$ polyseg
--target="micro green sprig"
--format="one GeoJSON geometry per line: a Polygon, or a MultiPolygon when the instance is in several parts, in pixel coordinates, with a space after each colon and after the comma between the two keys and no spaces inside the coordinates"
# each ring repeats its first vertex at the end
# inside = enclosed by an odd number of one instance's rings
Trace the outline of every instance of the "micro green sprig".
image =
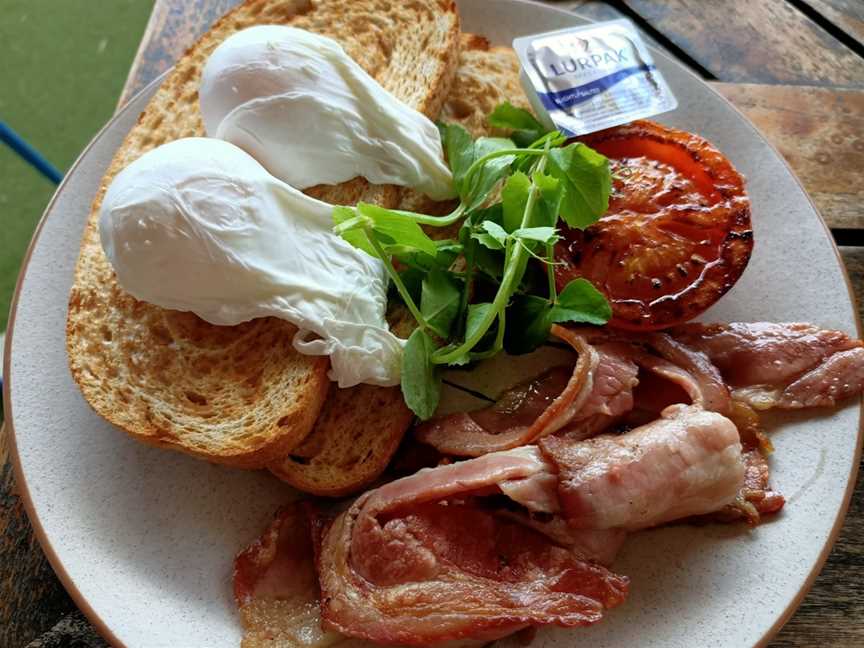
{"type": "Polygon", "coordinates": [[[608,159],[580,142],[569,143],[561,133],[545,129],[531,113],[504,102],[488,117],[491,126],[511,131],[510,137],[481,137],[475,140],[459,124],[439,124],[442,143],[460,203],[446,216],[432,216],[360,203],[354,207],[334,207],[334,231],[351,244],[382,261],[397,293],[418,324],[407,341],[403,358],[401,387],[407,404],[421,420],[431,417],[439,403],[442,367],[464,365],[502,352],[526,353],[547,341],[552,323],[570,322],[604,324],[612,315],[606,298],[586,279],[574,279],[560,293],[556,292],[554,247],[559,238],[559,218],[569,227],[582,229],[595,222],[607,210],[611,183],[608,159]],[[430,237],[424,229],[452,228],[460,223],[457,238],[430,237]],[[532,257],[546,267],[540,281],[528,269],[532,257]]]}

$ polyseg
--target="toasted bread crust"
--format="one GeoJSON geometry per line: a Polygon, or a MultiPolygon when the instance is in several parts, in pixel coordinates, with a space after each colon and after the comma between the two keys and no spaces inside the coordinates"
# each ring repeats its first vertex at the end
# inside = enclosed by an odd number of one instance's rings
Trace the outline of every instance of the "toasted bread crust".
{"type": "MultiPolygon", "coordinates": [[[[66,330],[67,350],[71,372],[87,401],[98,414],[145,443],[179,450],[214,462],[245,468],[260,468],[285,455],[309,434],[329,391],[327,358],[300,355],[291,345],[296,327],[274,318],[256,320],[234,327],[211,326],[191,314],[165,310],[136,300],[121,290],[99,243],[98,212],[107,187],[118,172],[147,151],[172,140],[204,134],[197,97],[200,74],[211,51],[232,33],[255,24],[289,24],[336,38],[348,53],[387,89],[413,107],[435,118],[456,72],[458,52],[458,18],[452,0],[416,0],[408,4],[378,0],[249,0],[224,16],[183,56],[146,108],[116,154],[97,192],[85,230],[70,296],[66,330]]],[[[393,207],[400,201],[397,187],[371,186],[360,178],[341,185],[315,188],[308,193],[337,205],[363,200],[393,207]]]]}
{"type": "MultiPolygon", "coordinates": [[[[413,418],[405,404],[398,388],[378,388],[363,385],[345,390],[333,389],[309,437],[286,457],[270,465],[271,472],[296,488],[316,495],[335,497],[358,492],[375,480],[386,468],[413,418]]],[[[500,103],[506,100],[520,107],[528,107],[519,80],[519,63],[511,48],[491,47],[484,37],[465,33],[462,38],[459,68],[450,95],[442,108],[441,121],[461,123],[474,137],[500,133],[488,125],[488,114],[500,103]]],[[[453,208],[449,203],[435,203],[414,191],[404,191],[400,208],[441,215],[453,208]]],[[[414,327],[413,318],[405,310],[390,318],[398,334],[407,336],[414,327]]],[[[429,230],[431,236],[442,234],[441,230],[429,230]]],[[[454,235],[449,229],[446,235],[454,235]]]]}
{"type": "Polygon", "coordinates": [[[270,466],[271,472],[297,489],[320,496],[341,497],[356,492],[372,483],[387,467],[414,415],[405,404],[399,387],[384,388],[365,385],[343,390],[333,385],[324,407],[309,436],[286,457],[270,466]]]}

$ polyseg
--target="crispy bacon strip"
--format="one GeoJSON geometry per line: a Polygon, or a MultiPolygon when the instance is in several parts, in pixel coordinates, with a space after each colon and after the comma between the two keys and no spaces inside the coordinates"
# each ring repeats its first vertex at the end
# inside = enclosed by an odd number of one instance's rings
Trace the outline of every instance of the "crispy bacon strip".
{"type": "Polygon", "coordinates": [[[561,370],[555,370],[510,391],[492,407],[476,412],[455,414],[431,420],[415,429],[415,437],[422,442],[431,445],[443,454],[474,457],[531,443],[538,438],[553,433],[570,422],[591,394],[593,385],[593,373],[599,361],[598,353],[579,335],[564,327],[553,325],[552,334],[568,343],[580,356],[562,391],[556,393],[556,387],[561,381],[561,370]]]}
{"type": "Polygon", "coordinates": [[[553,624],[563,626],[585,625],[598,621],[607,610],[625,600],[629,580],[583,558],[570,547],[560,545],[545,534],[483,505],[470,495],[489,494],[497,483],[549,469],[534,449],[522,448],[423,471],[361,495],[351,507],[332,521],[319,520],[317,560],[322,593],[321,608],[326,627],[348,635],[377,642],[410,645],[431,645],[466,638],[493,640],[531,626],[553,624]]]}
{"type": "Polygon", "coordinates": [[[577,529],[572,527],[559,515],[549,517],[545,519],[519,511],[505,510],[496,511],[496,514],[516,521],[539,532],[560,546],[566,547],[576,555],[591,561],[610,567],[621,548],[627,535],[626,531],[620,528],[606,529],[577,529]]]}
{"type": "Polygon", "coordinates": [[[752,525],[756,525],[761,522],[762,516],[779,512],[785,504],[784,496],[770,487],[770,473],[766,454],[757,448],[743,452],[743,459],[745,467],[745,476],[744,481],[734,501],[708,517],[712,520],[722,522],[734,522],[743,520],[752,525]]]}
{"type": "Polygon", "coordinates": [[[279,645],[314,648],[374,648],[371,644],[342,636],[334,632],[322,630],[318,601],[320,595],[313,557],[312,537],[307,513],[300,504],[292,504],[279,510],[265,533],[235,558],[233,579],[235,596],[244,630],[243,646],[279,645]]]}
{"type": "Polygon", "coordinates": [[[745,403],[740,401],[734,401],[732,413],[730,417],[738,429],[741,439],[745,469],[745,479],[734,502],[708,517],[713,521],[727,522],[743,520],[752,525],[760,524],[762,516],[778,512],[786,504],[783,495],[771,488],[768,457],[773,450],[773,446],[761,427],[758,413],[745,403]]]}

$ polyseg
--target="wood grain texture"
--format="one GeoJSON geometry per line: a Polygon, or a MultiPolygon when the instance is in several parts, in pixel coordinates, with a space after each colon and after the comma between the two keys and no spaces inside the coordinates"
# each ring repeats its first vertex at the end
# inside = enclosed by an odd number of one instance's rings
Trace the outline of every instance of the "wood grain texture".
{"type": "Polygon", "coordinates": [[[235,5],[239,4],[240,0],[156,0],[136,56],[131,66],[129,75],[118,102],[118,107],[122,106],[148,83],[171,67],[178,58],[220,17],[235,5]]]}
{"type": "Polygon", "coordinates": [[[747,116],[785,157],[808,191],[830,227],[864,229],[864,90],[853,90],[812,87],[747,84],[713,83],[716,88],[747,116]]]}
{"type": "Polygon", "coordinates": [[[76,611],[64,617],[49,630],[31,642],[27,644],[26,648],[109,648],[109,644],[97,634],[93,627],[80,611],[76,611]]]}
{"type": "MultiPolygon", "coordinates": [[[[563,2],[546,2],[546,4],[570,11],[584,18],[595,22],[618,19],[627,17],[621,10],[610,3],[599,0],[568,0],[563,2]]],[[[664,46],[650,35],[642,31],[642,37],[646,43],[665,51],[668,53],[664,46]]]]}
{"type": "Polygon", "coordinates": [[[714,2],[699,0],[623,0],[626,5],[667,37],[719,80],[746,83],[778,83],[864,87],[864,60],[784,0],[725,0],[714,2]]]}
{"type": "Polygon", "coordinates": [[[546,4],[554,5],[557,8],[565,9],[576,13],[586,18],[594,21],[611,20],[620,18],[625,16],[621,11],[610,3],[598,0],[567,0],[563,2],[547,2],[546,4]]]}
{"type": "Polygon", "coordinates": [[[0,426],[0,646],[11,647],[23,646],[53,626],[59,618],[77,609],[54,574],[35,538],[33,531],[19,498],[15,493],[13,471],[8,458],[7,436],[4,429],[0,426]]]}
{"type": "Polygon", "coordinates": [[[860,0],[804,0],[810,7],[814,9],[840,29],[864,45],[864,2],[860,0]]]}

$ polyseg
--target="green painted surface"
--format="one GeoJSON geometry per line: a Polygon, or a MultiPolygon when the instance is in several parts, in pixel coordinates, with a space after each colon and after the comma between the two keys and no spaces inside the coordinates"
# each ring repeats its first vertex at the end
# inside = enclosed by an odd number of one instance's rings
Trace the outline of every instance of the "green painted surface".
{"type": "MultiPolygon", "coordinates": [[[[34,146],[63,173],[112,114],[153,5],[153,0],[0,0],[0,117],[34,146]]],[[[37,222],[54,191],[54,185],[0,143],[0,332],[6,327],[10,299],[25,250],[37,222]]]]}

